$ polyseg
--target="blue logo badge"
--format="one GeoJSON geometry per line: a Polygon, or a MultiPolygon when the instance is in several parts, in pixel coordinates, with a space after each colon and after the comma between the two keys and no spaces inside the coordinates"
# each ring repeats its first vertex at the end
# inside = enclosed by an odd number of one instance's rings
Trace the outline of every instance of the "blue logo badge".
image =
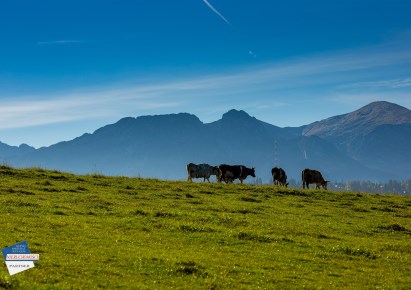
{"type": "Polygon", "coordinates": [[[32,268],[34,267],[34,261],[39,261],[39,254],[31,254],[28,245],[26,241],[22,241],[14,245],[7,247],[2,250],[2,254],[4,259],[10,275],[13,275],[32,268]]]}

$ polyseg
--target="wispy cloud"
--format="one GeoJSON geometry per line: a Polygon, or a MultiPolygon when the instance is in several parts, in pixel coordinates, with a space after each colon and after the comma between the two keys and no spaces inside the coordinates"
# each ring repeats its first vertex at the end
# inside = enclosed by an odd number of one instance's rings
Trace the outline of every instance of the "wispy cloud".
{"type": "Polygon", "coordinates": [[[85,43],[88,41],[80,40],[55,40],[51,41],[41,41],[37,42],[37,45],[57,45],[74,44],[81,43],[85,43]]]}
{"type": "Polygon", "coordinates": [[[411,92],[358,92],[352,93],[338,92],[327,97],[331,103],[338,104],[338,106],[345,105],[353,106],[356,110],[359,108],[358,104],[366,104],[377,101],[387,101],[399,104],[406,107],[411,108],[411,92]]]}
{"type": "MultiPolygon", "coordinates": [[[[29,127],[48,124],[96,119],[114,120],[127,116],[168,113],[185,111],[196,114],[204,121],[213,121],[220,117],[222,113],[234,107],[252,112],[255,116],[268,121],[272,118],[292,118],[292,111],[301,119],[300,111],[313,111],[313,118],[319,118],[319,105],[327,104],[348,104],[355,108],[370,101],[381,100],[393,101],[406,106],[411,104],[411,92],[406,90],[411,87],[410,69],[401,70],[407,75],[395,79],[389,78],[399,65],[402,68],[411,66],[411,51],[408,47],[388,50],[379,47],[366,50],[345,52],[289,60],[257,66],[249,66],[220,74],[164,80],[152,79],[143,83],[113,84],[95,88],[79,88],[75,91],[67,92],[55,92],[30,96],[0,97],[0,129],[29,127]],[[271,109],[279,108],[283,108],[272,117],[263,118],[260,114],[264,112],[273,116],[271,109]]],[[[347,107],[336,106],[342,110],[347,107]]]]}
{"type": "Polygon", "coordinates": [[[204,3],[216,14],[224,21],[229,25],[232,26],[232,25],[218,10],[206,0],[203,0],[204,3]]]}
{"type": "Polygon", "coordinates": [[[341,85],[340,88],[390,88],[397,89],[402,88],[411,87],[411,78],[405,78],[403,79],[396,79],[384,80],[365,82],[361,82],[349,84],[341,85]]]}
{"type": "Polygon", "coordinates": [[[251,57],[256,58],[257,58],[257,56],[254,52],[254,51],[251,50],[248,52],[251,57]]]}
{"type": "Polygon", "coordinates": [[[137,108],[142,111],[148,110],[171,109],[180,105],[179,103],[163,100],[153,99],[151,94],[144,96],[135,89],[112,89],[106,92],[104,88],[94,92],[58,93],[47,96],[34,96],[20,97],[19,100],[2,100],[0,103],[0,129],[8,129],[29,127],[76,121],[95,119],[114,118],[119,118],[126,116],[133,115],[130,108],[137,108]]]}

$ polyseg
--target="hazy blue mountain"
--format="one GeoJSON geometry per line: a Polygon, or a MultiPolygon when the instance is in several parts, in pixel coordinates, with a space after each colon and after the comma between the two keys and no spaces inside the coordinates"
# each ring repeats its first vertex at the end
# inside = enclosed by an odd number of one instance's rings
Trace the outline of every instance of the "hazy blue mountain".
{"type": "Polygon", "coordinates": [[[186,179],[186,163],[233,164],[240,164],[256,168],[256,174],[265,182],[269,182],[271,168],[278,164],[285,169],[290,178],[300,179],[301,170],[307,167],[320,170],[327,180],[382,180],[398,178],[409,178],[410,162],[402,162],[410,159],[411,122],[407,121],[409,110],[393,104],[377,102],[369,105],[353,113],[335,117],[298,128],[282,128],[260,121],[243,111],[232,110],[224,114],[221,119],[211,123],[203,123],[195,116],[187,113],[123,118],[114,124],[102,127],[91,134],[85,134],[73,140],[34,150],[29,150],[18,155],[10,154],[4,158],[8,164],[21,167],[35,166],[79,173],[100,173],[104,174],[163,178],[168,179],[186,179]],[[398,170],[393,170],[393,164],[397,166],[398,170]],[[396,119],[390,116],[401,116],[396,119]]]}
{"type": "Polygon", "coordinates": [[[398,105],[386,102],[374,102],[353,112],[314,123],[304,127],[303,136],[318,136],[330,142],[348,156],[371,168],[382,170],[389,173],[395,173],[396,177],[402,179],[411,177],[411,111],[398,105]]]}
{"type": "Polygon", "coordinates": [[[3,159],[11,156],[24,154],[35,151],[35,148],[32,147],[26,144],[22,144],[19,146],[11,146],[4,143],[0,142],[0,159],[3,159]]]}

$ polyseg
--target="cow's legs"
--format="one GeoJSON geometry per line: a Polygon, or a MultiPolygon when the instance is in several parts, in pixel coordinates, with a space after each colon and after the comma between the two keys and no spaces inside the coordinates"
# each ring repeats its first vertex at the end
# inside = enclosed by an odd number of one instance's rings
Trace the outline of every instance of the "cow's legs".
{"type": "Polygon", "coordinates": [[[209,177],[210,179],[210,175],[208,175],[204,177],[204,183],[207,178],[208,183],[209,181],[210,183],[209,177]]]}

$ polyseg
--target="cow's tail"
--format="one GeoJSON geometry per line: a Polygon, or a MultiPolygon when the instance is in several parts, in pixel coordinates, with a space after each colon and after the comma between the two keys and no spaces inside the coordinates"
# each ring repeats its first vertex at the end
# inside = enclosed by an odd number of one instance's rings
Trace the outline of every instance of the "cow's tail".
{"type": "Polygon", "coordinates": [[[192,181],[190,170],[190,167],[191,163],[188,163],[186,166],[186,170],[188,175],[187,180],[188,181],[192,181]]]}
{"type": "Polygon", "coordinates": [[[302,182],[303,189],[305,189],[305,184],[304,179],[305,181],[304,175],[304,171],[306,170],[303,170],[301,174],[302,182]]]}

